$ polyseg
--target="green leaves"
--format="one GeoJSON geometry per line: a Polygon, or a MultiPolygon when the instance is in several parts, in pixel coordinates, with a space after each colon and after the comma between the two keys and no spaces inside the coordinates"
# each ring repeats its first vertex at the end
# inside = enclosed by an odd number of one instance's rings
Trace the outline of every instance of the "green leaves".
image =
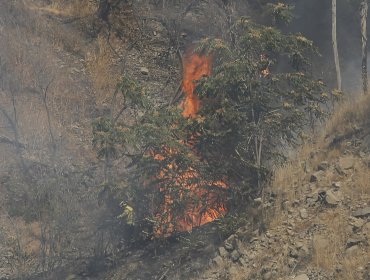
{"type": "Polygon", "coordinates": [[[306,71],[309,65],[309,57],[317,51],[311,42],[300,35],[285,35],[280,31],[271,27],[260,26],[244,18],[237,22],[234,29],[239,35],[234,45],[227,48],[229,52],[215,68],[214,75],[201,81],[196,90],[204,103],[199,116],[204,122],[196,125],[197,133],[201,134],[199,141],[198,149],[202,155],[207,155],[207,162],[210,166],[217,165],[219,170],[228,175],[229,180],[244,193],[253,184],[257,185],[262,178],[262,170],[266,170],[264,164],[275,158],[281,158],[281,155],[276,153],[282,145],[295,144],[302,129],[311,123],[313,118],[318,119],[325,115],[321,105],[327,101],[327,95],[323,94],[324,84],[320,81],[314,80],[306,71]]]}
{"type": "Polygon", "coordinates": [[[266,11],[268,15],[270,15],[275,23],[282,23],[287,24],[291,22],[293,18],[293,13],[294,6],[279,2],[275,4],[269,2],[266,6],[266,11]]]}
{"type": "MultiPolygon", "coordinates": [[[[135,215],[138,219],[155,221],[157,229],[170,232],[179,221],[191,220],[188,207],[200,210],[203,206],[207,209],[210,198],[212,203],[238,205],[245,203],[244,199],[260,189],[261,183],[269,174],[269,169],[273,163],[284,158],[284,146],[296,144],[304,129],[325,115],[322,105],[327,101],[329,95],[324,92],[324,84],[309,75],[310,57],[317,52],[311,41],[299,35],[287,35],[272,27],[260,26],[243,17],[231,29],[236,38],[231,42],[207,38],[203,40],[195,51],[211,55],[215,66],[212,76],[203,78],[197,83],[196,92],[201,101],[202,107],[195,118],[184,118],[177,105],[159,107],[152,103],[135,81],[125,78],[118,86],[114,99],[118,99],[118,93],[122,94],[121,110],[114,109],[110,117],[97,119],[93,126],[94,139],[93,143],[99,156],[127,157],[130,161],[126,188],[135,210],[135,215]],[[126,117],[125,122],[121,121],[120,114],[127,116],[132,117],[126,117]],[[113,115],[118,110],[118,116],[113,115]]],[[[285,7],[277,5],[273,10],[275,14],[287,18],[285,7]]]]}

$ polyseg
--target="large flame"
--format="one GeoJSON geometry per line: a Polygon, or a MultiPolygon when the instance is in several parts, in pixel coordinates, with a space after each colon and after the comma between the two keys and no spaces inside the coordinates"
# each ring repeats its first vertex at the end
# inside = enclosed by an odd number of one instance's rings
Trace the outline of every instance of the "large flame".
{"type": "Polygon", "coordinates": [[[200,80],[203,76],[210,76],[212,71],[212,57],[210,56],[194,54],[191,53],[184,56],[183,63],[183,90],[185,94],[185,100],[183,104],[184,109],[183,114],[184,117],[195,117],[199,110],[200,106],[200,101],[198,97],[195,93],[195,89],[196,85],[195,82],[200,80]]]}
{"type": "MultiPolygon", "coordinates": [[[[194,228],[209,223],[226,214],[227,210],[224,197],[220,197],[222,190],[229,188],[224,181],[205,181],[199,180],[200,174],[192,168],[183,171],[174,163],[170,163],[158,174],[158,179],[172,182],[171,188],[175,188],[177,191],[169,192],[166,187],[158,186],[164,195],[164,202],[157,216],[159,224],[155,231],[156,236],[170,235],[175,232],[191,231],[194,228]],[[183,208],[174,213],[174,205],[178,200],[185,204],[183,208]]],[[[195,92],[196,84],[202,77],[211,75],[212,69],[212,56],[202,55],[189,52],[183,59],[183,90],[185,94],[185,99],[183,103],[183,117],[195,118],[200,108],[201,102],[195,92]]],[[[161,161],[176,154],[177,151],[164,147],[162,153],[153,155],[155,159],[161,161]]],[[[192,148],[191,140],[183,145],[188,145],[192,148]]],[[[196,157],[196,151],[193,151],[196,157]]]]}

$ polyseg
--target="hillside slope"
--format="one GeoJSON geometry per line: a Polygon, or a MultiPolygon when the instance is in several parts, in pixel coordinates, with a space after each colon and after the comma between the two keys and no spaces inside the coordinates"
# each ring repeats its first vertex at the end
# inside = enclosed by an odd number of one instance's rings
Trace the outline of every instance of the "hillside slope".
{"type": "Polygon", "coordinates": [[[282,279],[310,280],[327,279],[339,280],[370,279],[370,168],[370,97],[360,97],[355,101],[351,100],[338,107],[321,134],[302,146],[288,163],[275,171],[274,179],[262,198],[256,200],[262,210],[267,226],[261,231],[255,231],[251,237],[248,231],[248,226],[241,228],[227,239],[222,246],[218,248],[218,253],[212,261],[211,269],[200,279],[282,279]]]}
{"type": "MultiPolygon", "coordinates": [[[[122,7],[109,16],[109,21],[98,19],[96,13],[96,1],[34,0],[0,1],[0,258],[0,279],[42,279],[71,280],[83,279],[132,280],[233,279],[298,279],[370,279],[370,258],[368,245],[370,236],[369,209],[370,203],[369,176],[370,154],[370,99],[366,98],[337,108],[323,135],[304,145],[294,158],[282,168],[276,170],[275,179],[251,208],[254,212],[251,222],[224,241],[215,223],[169,240],[136,244],[130,247],[123,246],[121,223],[116,218],[121,210],[117,201],[104,202],[101,198],[104,180],[104,163],[98,159],[92,145],[92,122],[97,118],[108,114],[117,83],[125,73],[134,78],[160,106],[173,100],[181,85],[181,54],[196,41],[206,36],[230,36],[221,32],[236,17],[254,12],[248,5],[249,1],[238,1],[238,6],[226,14],[217,1],[162,1],[170,3],[169,8],[161,7],[160,1],[137,1],[136,10],[121,0],[122,7]]],[[[112,165],[117,181],[127,175],[123,162],[117,160],[112,165]]]]}

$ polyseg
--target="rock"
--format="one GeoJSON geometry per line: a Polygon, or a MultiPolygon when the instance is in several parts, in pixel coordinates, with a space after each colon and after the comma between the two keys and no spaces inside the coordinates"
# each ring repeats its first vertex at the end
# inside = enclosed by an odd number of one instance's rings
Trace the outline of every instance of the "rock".
{"type": "Polygon", "coordinates": [[[289,255],[291,257],[295,259],[297,259],[299,256],[298,250],[294,248],[290,248],[289,255]]]}
{"type": "Polygon", "coordinates": [[[351,238],[347,240],[347,248],[349,248],[353,246],[357,245],[365,241],[363,240],[365,239],[357,238],[351,238]]]}
{"type": "Polygon", "coordinates": [[[320,170],[324,171],[328,169],[329,167],[329,163],[326,161],[321,162],[318,166],[318,170],[320,171],[320,170]]]}
{"type": "Polygon", "coordinates": [[[358,245],[353,245],[355,246],[350,247],[347,249],[346,250],[346,255],[350,257],[351,257],[357,253],[360,249],[358,245]]]}
{"type": "Polygon", "coordinates": [[[229,254],[224,247],[220,247],[218,248],[219,254],[222,258],[226,258],[229,254]]]}
{"type": "Polygon", "coordinates": [[[308,213],[306,209],[304,208],[302,209],[300,209],[299,213],[301,218],[303,219],[307,219],[308,217],[308,213]]]}
{"type": "Polygon", "coordinates": [[[292,203],[293,208],[294,207],[297,207],[300,203],[300,201],[298,200],[294,200],[292,203]]]}
{"type": "Polygon", "coordinates": [[[236,231],[236,234],[238,237],[239,238],[243,240],[243,239],[248,237],[251,234],[250,229],[249,227],[245,226],[244,226],[240,228],[236,231]]]}
{"type": "Polygon", "coordinates": [[[227,241],[225,241],[224,246],[227,251],[233,251],[234,249],[234,248],[233,244],[227,241]]]}
{"type": "Polygon", "coordinates": [[[238,274],[239,270],[239,269],[236,265],[232,265],[228,267],[229,276],[230,275],[234,275],[238,274]]]}
{"type": "Polygon", "coordinates": [[[235,248],[236,244],[237,236],[236,234],[232,234],[230,237],[225,240],[224,245],[225,249],[228,251],[233,251],[235,248]]]}
{"type": "Polygon", "coordinates": [[[304,246],[304,243],[303,243],[299,241],[297,242],[296,242],[295,246],[297,250],[298,248],[298,250],[304,246]]]}
{"type": "Polygon", "coordinates": [[[310,280],[308,276],[305,274],[301,274],[297,276],[293,279],[296,280],[310,280]]]}
{"type": "Polygon", "coordinates": [[[223,264],[223,260],[222,257],[218,256],[212,259],[212,264],[216,265],[217,266],[221,266],[223,264]]]}
{"type": "Polygon", "coordinates": [[[269,272],[264,273],[263,278],[263,280],[268,280],[272,279],[272,272],[268,271],[269,272]]]}
{"type": "Polygon", "coordinates": [[[366,225],[364,226],[364,230],[365,234],[368,238],[370,241],[370,222],[366,223],[366,225]]]}
{"type": "Polygon", "coordinates": [[[233,251],[230,256],[233,262],[234,260],[234,262],[238,261],[241,255],[240,254],[237,250],[233,250],[233,251]]]}
{"type": "Polygon", "coordinates": [[[252,239],[251,237],[250,243],[253,243],[258,241],[259,239],[257,237],[253,237],[252,239]]]}
{"type": "Polygon", "coordinates": [[[342,176],[345,175],[345,174],[342,168],[337,164],[336,166],[335,164],[335,169],[338,174],[342,176]]]}
{"type": "Polygon", "coordinates": [[[354,212],[352,215],[353,216],[357,218],[362,218],[370,216],[370,207],[366,207],[361,209],[360,209],[354,212]]]}
{"type": "Polygon", "coordinates": [[[310,178],[310,182],[317,182],[321,180],[325,177],[325,172],[321,170],[319,171],[318,171],[312,174],[310,178]]]}
{"type": "Polygon", "coordinates": [[[342,183],[340,182],[334,182],[332,183],[332,187],[334,187],[336,189],[340,189],[342,185],[342,183]]]}
{"type": "Polygon", "coordinates": [[[149,73],[149,69],[145,67],[141,67],[140,70],[141,74],[146,75],[150,74],[149,73]]]}
{"type": "Polygon", "coordinates": [[[305,258],[305,257],[309,256],[310,252],[307,246],[305,245],[301,247],[298,252],[299,253],[299,257],[301,258],[305,258]]]}
{"type": "Polygon", "coordinates": [[[70,276],[69,274],[65,280],[79,280],[80,278],[80,277],[74,274],[70,274],[70,276]]]}
{"type": "Polygon", "coordinates": [[[288,261],[288,266],[291,268],[295,267],[297,263],[296,259],[294,258],[289,258],[288,261]]]}
{"type": "Polygon", "coordinates": [[[350,225],[353,227],[353,231],[355,232],[362,228],[364,226],[365,222],[366,221],[360,218],[357,218],[351,217],[350,225]]]}
{"type": "Polygon", "coordinates": [[[311,168],[308,162],[304,161],[302,165],[303,165],[304,171],[306,173],[311,173],[311,168]]]}
{"type": "Polygon", "coordinates": [[[332,189],[333,190],[328,190],[326,193],[325,199],[326,203],[332,206],[338,205],[341,200],[339,191],[336,191],[332,189]]]}
{"type": "Polygon", "coordinates": [[[259,203],[257,204],[262,203],[262,198],[260,197],[255,199],[254,198],[254,202],[259,203]]]}
{"type": "Polygon", "coordinates": [[[248,261],[245,256],[244,257],[240,257],[238,261],[238,263],[242,266],[246,267],[248,265],[248,261]]]}
{"type": "Polygon", "coordinates": [[[341,157],[339,160],[338,165],[342,170],[346,170],[351,169],[354,167],[356,161],[354,157],[352,156],[347,156],[345,157],[341,157]]]}

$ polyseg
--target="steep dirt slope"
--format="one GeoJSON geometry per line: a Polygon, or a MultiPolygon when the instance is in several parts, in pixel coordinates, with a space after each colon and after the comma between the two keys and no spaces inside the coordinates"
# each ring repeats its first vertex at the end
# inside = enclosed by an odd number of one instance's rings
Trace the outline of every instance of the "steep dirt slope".
{"type": "Polygon", "coordinates": [[[274,179],[271,186],[267,188],[264,196],[256,201],[260,206],[268,223],[264,230],[256,231],[251,238],[248,232],[248,226],[241,228],[224,242],[223,246],[218,248],[218,253],[212,260],[211,268],[203,277],[195,279],[294,279],[298,280],[339,279],[347,280],[356,279],[370,279],[370,137],[370,97],[361,97],[356,101],[350,101],[340,106],[329,121],[322,136],[317,137],[297,151],[297,155],[287,164],[276,170],[274,179]]]}
{"type": "MultiPolygon", "coordinates": [[[[151,253],[153,249],[140,250],[122,249],[117,218],[118,202],[105,205],[99,198],[103,181],[103,168],[92,147],[91,123],[95,118],[109,114],[112,95],[123,74],[127,74],[138,82],[157,102],[158,106],[169,102],[178,90],[181,83],[181,54],[191,43],[205,35],[214,34],[225,24],[226,16],[221,13],[217,3],[173,1],[180,4],[169,9],[163,9],[150,0],[137,6],[138,12],[129,6],[123,6],[110,15],[109,22],[96,18],[96,1],[72,1],[18,0],[0,2],[0,252],[0,279],[29,279],[33,278],[66,279],[70,273],[84,279],[102,279],[105,271],[114,265],[130,266],[131,270],[117,271],[117,277],[126,277],[149,279],[148,275],[155,279],[167,271],[163,267],[148,269],[156,258],[159,265],[172,259],[171,250],[178,250],[176,265],[180,263],[186,253],[178,243],[160,252],[151,253]],[[131,266],[143,258],[143,266],[131,266]],[[59,273],[46,274],[54,269],[59,273]]],[[[118,160],[113,167],[118,177],[125,176],[126,171],[118,160]]],[[[197,266],[199,271],[204,265],[204,254],[195,251],[194,256],[203,256],[198,265],[189,265],[187,269],[197,266]]],[[[209,245],[202,241],[199,252],[209,245]]],[[[167,275],[174,275],[179,270],[175,269],[167,275]]],[[[192,263],[192,259],[186,259],[187,264],[192,263]]]]}

